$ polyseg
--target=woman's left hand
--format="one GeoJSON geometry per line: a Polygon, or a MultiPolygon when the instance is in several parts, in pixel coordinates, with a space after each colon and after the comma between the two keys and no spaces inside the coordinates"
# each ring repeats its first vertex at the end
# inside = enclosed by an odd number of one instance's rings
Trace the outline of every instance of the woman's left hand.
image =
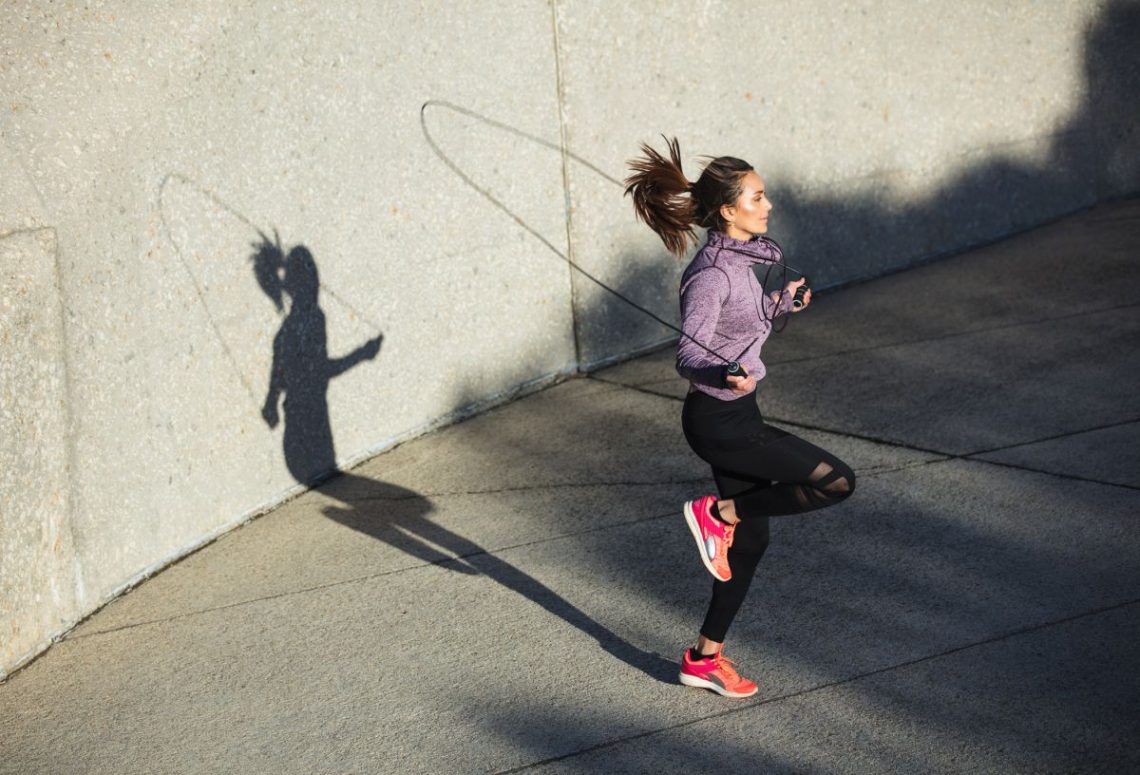
{"type": "MultiPolygon", "coordinates": [[[[807,282],[805,278],[800,279],[787,284],[784,293],[773,292],[770,297],[778,304],[784,294],[794,298],[796,291],[807,282]]],[[[801,312],[809,306],[811,299],[811,289],[807,288],[802,298],[802,306],[798,309],[792,309],[791,312],[801,312]]]]}

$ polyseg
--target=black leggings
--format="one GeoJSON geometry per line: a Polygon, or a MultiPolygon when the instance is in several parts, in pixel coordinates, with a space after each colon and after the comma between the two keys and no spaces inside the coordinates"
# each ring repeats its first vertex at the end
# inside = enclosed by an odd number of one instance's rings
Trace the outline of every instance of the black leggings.
{"type": "Polygon", "coordinates": [[[753,394],[725,402],[694,390],[686,398],[681,420],[687,441],[696,454],[711,465],[720,499],[733,499],[739,522],[727,557],[733,577],[727,582],[715,581],[710,603],[700,634],[715,642],[722,642],[745,597],[760,560],[769,543],[768,517],[810,511],[841,502],[855,490],[855,476],[850,467],[832,454],[800,438],[764,423],[753,394]]]}

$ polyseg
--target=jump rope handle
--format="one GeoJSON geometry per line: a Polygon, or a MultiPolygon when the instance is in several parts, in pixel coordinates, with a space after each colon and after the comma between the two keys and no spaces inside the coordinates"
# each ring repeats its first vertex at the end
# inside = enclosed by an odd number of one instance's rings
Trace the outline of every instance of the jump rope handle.
{"type": "Polygon", "coordinates": [[[727,377],[731,376],[744,378],[748,378],[748,373],[740,363],[736,361],[730,361],[725,368],[726,384],[727,382],[727,377]]]}
{"type": "Polygon", "coordinates": [[[804,296],[809,289],[808,284],[808,279],[806,275],[802,277],[805,281],[802,285],[798,287],[794,295],[792,303],[792,307],[795,311],[801,309],[804,305],[804,296]]]}

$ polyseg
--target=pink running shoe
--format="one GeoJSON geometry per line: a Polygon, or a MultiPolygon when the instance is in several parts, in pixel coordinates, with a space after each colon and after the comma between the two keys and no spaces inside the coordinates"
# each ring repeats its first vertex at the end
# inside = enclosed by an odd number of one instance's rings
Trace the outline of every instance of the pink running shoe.
{"type": "Polygon", "coordinates": [[[727,558],[727,553],[732,544],[734,527],[712,516],[711,508],[717,499],[712,496],[703,496],[695,500],[686,502],[683,508],[686,522],[697,544],[704,565],[715,578],[723,582],[731,579],[731,572],[727,558]]]}
{"type": "Polygon", "coordinates": [[[738,698],[750,697],[756,693],[758,689],[756,682],[740,677],[734,668],[731,661],[719,653],[709,657],[695,660],[691,658],[690,652],[687,648],[681,663],[680,682],[687,686],[709,689],[725,697],[738,698]]]}

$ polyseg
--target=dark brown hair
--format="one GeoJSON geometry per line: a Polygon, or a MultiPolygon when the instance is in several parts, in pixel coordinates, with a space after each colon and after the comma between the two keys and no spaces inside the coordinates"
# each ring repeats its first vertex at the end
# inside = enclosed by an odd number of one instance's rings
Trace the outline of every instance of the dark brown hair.
{"type": "Polygon", "coordinates": [[[682,172],[678,140],[665,138],[671,157],[667,159],[646,143],[641,144],[643,156],[627,162],[633,173],[625,180],[626,194],[632,196],[636,215],[660,236],[669,251],[679,256],[684,254],[689,241],[698,241],[693,226],[723,230],[726,225],[720,211],[721,206],[735,204],[741,192],[741,178],[754,167],[736,157],[722,156],[710,160],[695,183],[690,183],[682,172]]]}

